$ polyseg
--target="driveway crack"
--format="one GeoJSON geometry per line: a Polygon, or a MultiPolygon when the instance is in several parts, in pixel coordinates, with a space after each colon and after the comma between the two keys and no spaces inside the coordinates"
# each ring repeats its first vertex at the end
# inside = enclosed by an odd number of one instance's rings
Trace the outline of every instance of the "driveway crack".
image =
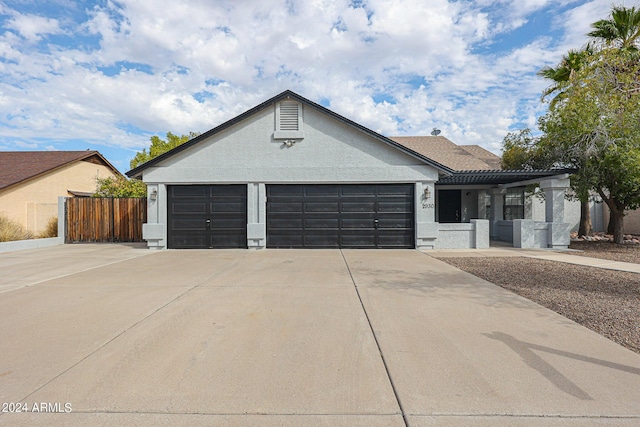
{"type": "Polygon", "coordinates": [[[407,416],[392,377],[385,357],[367,311],[349,265],[345,257],[342,248],[340,252],[350,277],[359,300],[362,309],[376,345],[382,361],[387,377],[389,381],[395,398],[401,413],[405,426],[405,427],[409,427],[407,416]]]}

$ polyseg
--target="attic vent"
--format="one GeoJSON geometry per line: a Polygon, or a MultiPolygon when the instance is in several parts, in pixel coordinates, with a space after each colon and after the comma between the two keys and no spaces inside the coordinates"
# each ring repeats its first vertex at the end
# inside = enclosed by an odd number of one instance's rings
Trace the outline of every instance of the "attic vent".
{"type": "Polygon", "coordinates": [[[297,103],[293,102],[282,102],[280,105],[280,130],[291,130],[295,131],[299,130],[298,125],[298,107],[297,103]]]}
{"type": "Polygon", "coordinates": [[[304,133],[302,130],[302,105],[294,101],[281,101],[276,106],[276,130],[274,134],[274,139],[300,139],[304,138],[304,133]]]}

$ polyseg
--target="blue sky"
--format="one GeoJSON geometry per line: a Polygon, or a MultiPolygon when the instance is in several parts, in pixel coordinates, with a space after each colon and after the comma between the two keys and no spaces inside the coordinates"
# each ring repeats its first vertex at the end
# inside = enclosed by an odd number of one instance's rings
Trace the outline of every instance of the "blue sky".
{"type": "MultiPolygon", "coordinates": [[[[266,0],[163,0],[145,1],[0,0],[0,150],[100,150],[120,171],[126,171],[135,152],[148,146],[150,136],[206,131],[288,88],[384,135],[428,135],[435,126],[457,144],[478,144],[498,154],[506,132],[525,127],[535,128],[536,118],[546,110],[539,96],[548,83],[534,74],[543,66],[556,64],[567,50],[586,44],[590,23],[608,16],[612,0],[575,1],[569,0],[266,0]]],[[[637,2],[620,0],[617,4],[632,6],[637,2]]]]}

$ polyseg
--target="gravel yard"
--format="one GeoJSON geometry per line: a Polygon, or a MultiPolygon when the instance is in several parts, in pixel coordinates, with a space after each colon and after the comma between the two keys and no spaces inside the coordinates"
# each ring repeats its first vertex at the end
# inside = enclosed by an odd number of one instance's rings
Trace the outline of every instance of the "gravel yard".
{"type": "MultiPolygon", "coordinates": [[[[559,262],[520,257],[458,257],[439,259],[468,272],[516,293],[558,313],[640,354],[640,274],[573,265],[559,262]]],[[[615,244],[599,249],[594,246],[579,248],[586,251],[575,255],[592,256],[629,262],[634,256],[637,260],[640,249],[615,248],[615,244]]]]}
{"type": "Polygon", "coordinates": [[[575,249],[583,252],[570,252],[574,255],[585,256],[616,261],[635,263],[640,263],[640,245],[636,244],[630,244],[618,245],[606,242],[573,241],[570,245],[570,249],[575,249]]]}

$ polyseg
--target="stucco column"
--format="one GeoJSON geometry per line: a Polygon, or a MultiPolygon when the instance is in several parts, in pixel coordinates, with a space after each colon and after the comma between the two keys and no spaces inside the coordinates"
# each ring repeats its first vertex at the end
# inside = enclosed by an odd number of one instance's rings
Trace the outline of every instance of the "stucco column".
{"type": "Polygon", "coordinates": [[[147,184],[147,222],[143,224],[142,234],[147,243],[148,248],[153,249],[162,249],[166,248],[166,185],[162,184],[150,184],[147,184]]]}
{"type": "Polygon", "coordinates": [[[438,235],[439,225],[435,221],[435,197],[436,191],[434,182],[417,182],[415,186],[416,231],[416,247],[419,249],[434,249],[438,235]]]}
{"type": "Polygon", "coordinates": [[[564,212],[565,194],[570,184],[568,176],[562,177],[554,177],[540,181],[540,186],[544,192],[545,196],[545,220],[548,224],[548,246],[554,248],[567,248],[570,242],[570,238],[569,234],[570,230],[569,224],[564,223],[564,212]]]}
{"type": "Polygon", "coordinates": [[[266,187],[264,183],[249,183],[247,186],[247,244],[248,248],[261,249],[266,247],[266,187]]]}
{"type": "Polygon", "coordinates": [[[564,223],[564,212],[565,194],[570,184],[568,178],[553,178],[540,181],[540,186],[545,195],[545,221],[553,223],[564,223]]]}

